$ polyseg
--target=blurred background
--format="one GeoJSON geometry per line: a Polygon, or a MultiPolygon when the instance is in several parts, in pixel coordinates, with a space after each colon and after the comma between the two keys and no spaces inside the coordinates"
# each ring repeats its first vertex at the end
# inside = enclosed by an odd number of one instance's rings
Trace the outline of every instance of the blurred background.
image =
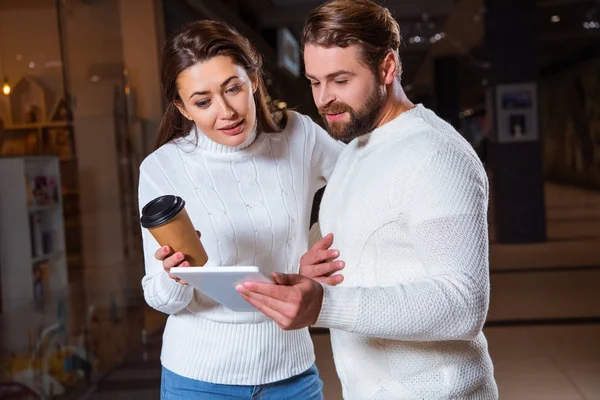
{"type": "MultiPolygon", "coordinates": [[[[140,281],[144,274],[136,194],[139,163],[151,150],[164,109],[159,80],[159,58],[165,38],[187,21],[213,19],[230,23],[253,42],[263,54],[272,109],[291,107],[319,121],[302,68],[299,40],[305,16],[321,1],[307,0],[0,0],[0,303],[0,399],[158,398],[160,381],[159,351],[165,317],[145,306],[140,281]]],[[[490,230],[491,306],[485,329],[502,399],[600,399],[600,122],[600,0],[389,0],[380,2],[389,8],[399,23],[404,41],[399,53],[403,64],[403,84],[410,99],[436,111],[471,143],[485,164],[491,184],[490,230]]],[[[326,331],[313,330],[318,363],[325,383],[325,399],[342,398],[326,331]]]]}

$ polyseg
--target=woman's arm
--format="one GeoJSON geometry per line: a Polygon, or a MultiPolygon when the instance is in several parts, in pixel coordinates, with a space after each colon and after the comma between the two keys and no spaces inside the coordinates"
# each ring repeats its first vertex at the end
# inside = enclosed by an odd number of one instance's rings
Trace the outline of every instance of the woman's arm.
{"type": "MultiPolygon", "coordinates": [[[[142,279],[144,297],[148,305],[157,310],[167,314],[174,314],[186,308],[190,303],[193,297],[193,287],[181,284],[170,278],[161,261],[155,258],[156,251],[161,247],[148,230],[142,227],[142,236],[146,275],[142,279]]],[[[174,189],[154,159],[150,156],[142,164],[140,168],[139,193],[139,207],[140,213],[145,204],[157,197],[167,194],[174,194],[174,189]]]]}

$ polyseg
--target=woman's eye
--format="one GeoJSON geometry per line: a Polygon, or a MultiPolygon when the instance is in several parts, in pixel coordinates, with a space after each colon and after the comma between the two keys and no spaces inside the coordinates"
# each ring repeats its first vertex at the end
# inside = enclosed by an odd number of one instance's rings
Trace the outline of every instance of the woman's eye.
{"type": "Polygon", "coordinates": [[[202,100],[204,101],[199,101],[195,103],[196,106],[201,108],[205,108],[211,103],[207,100],[202,100]]]}
{"type": "Polygon", "coordinates": [[[233,94],[237,93],[241,90],[241,86],[237,85],[231,87],[226,91],[229,93],[233,93],[233,94]]]}

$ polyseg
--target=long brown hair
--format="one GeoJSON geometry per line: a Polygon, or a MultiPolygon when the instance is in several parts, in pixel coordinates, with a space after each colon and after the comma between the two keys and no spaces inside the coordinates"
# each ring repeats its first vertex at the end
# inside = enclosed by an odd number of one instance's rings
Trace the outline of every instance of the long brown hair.
{"type": "Polygon", "coordinates": [[[351,45],[358,45],[361,50],[363,63],[376,73],[386,54],[393,52],[397,66],[397,77],[400,77],[402,70],[398,52],[401,42],[400,30],[397,22],[393,17],[388,9],[368,0],[331,0],[321,5],[309,14],[306,20],[302,37],[302,48],[309,43],[327,47],[335,46],[344,48],[351,45]]]}
{"type": "Polygon", "coordinates": [[[162,53],[161,79],[163,94],[168,105],[160,126],[155,148],[158,148],[174,139],[185,136],[194,128],[194,123],[183,116],[176,107],[175,102],[182,104],[178,91],[177,80],[180,73],[198,63],[206,61],[216,56],[230,56],[234,63],[244,68],[252,81],[257,83],[257,89],[254,94],[257,116],[257,132],[281,132],[286,125],[288,116],[283,112],[282,117],[276,120],[270,111],[266,99],[267,93],[262,74],[262,58],[250,41],[228,25],[220,22],[204,20],[187,24],[168,40],[162,53]]]}

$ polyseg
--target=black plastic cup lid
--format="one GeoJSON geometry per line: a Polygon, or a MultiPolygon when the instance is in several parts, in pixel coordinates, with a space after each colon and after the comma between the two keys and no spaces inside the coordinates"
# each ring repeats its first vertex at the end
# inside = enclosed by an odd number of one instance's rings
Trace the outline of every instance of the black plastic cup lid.
{"type": "Polygon", "coordinates": [[[144,228],[148,229],[157,227],[168,222],[178,214],[185,206],[185,201],[180,197],[172,195],[164,195],[166,196],[161,196],[151,201],[144,206],[142,210],[141,223],[144,228]]]}

